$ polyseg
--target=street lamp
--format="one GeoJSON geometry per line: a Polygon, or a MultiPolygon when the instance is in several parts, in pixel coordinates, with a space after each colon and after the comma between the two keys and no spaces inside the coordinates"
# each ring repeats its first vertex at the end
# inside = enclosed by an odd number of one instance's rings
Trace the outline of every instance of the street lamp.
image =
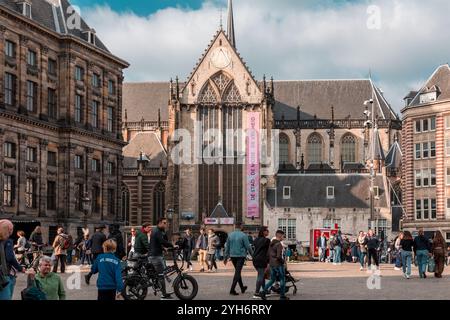
{"type": "Polygon", "coordinates": [[[372,132],[371,137],[371,152],[369,168],[370,170],[370,220],[371,228],[373,228],[373,224],[375,219],[374,206],[374,191],[375,169],[375,129],[377,125],[376,120],[375,122],[374,108],[373,89],[372,91],[372,99],[365,101],[364,104],[366,107],[364,113],[367,119],[371,119],[365,122],[365,126],[370,128],[372,132]],[[371,112],[368,108],[369,104],[371,107],[371,112]]]}
{"type": "Polygon", "coordinates": [[[86,228],[87,226],[87,217],[91,208],[91,199],[89,198],[89,194],[86,192],[85,192],[82,199],[82,204],[84,215],[84,221],[86,228]]]}

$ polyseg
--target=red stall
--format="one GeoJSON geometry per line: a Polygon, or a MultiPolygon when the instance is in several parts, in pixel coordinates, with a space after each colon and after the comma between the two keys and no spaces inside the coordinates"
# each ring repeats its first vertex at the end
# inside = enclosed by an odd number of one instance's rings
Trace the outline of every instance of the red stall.
{"type": "MultiPolygon", "coordinates": [[[[315,259],[319,259],[319,247],[317,246],[317,242],[320,237],[323,232],[329,242],[330,236],[335,236],[333,235],[337,234],[338,230],[337,228],[334,229],[312,229],[310,233],[310,251],[311,257],[315,259]]],[[[327,250],[327,257],[329,254],[329,250],[327,250]]]]}

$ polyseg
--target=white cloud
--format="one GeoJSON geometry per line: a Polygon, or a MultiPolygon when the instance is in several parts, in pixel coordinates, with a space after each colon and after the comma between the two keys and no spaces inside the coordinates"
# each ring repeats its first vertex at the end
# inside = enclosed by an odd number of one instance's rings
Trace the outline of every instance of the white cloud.
{"type": "MultiPolygon", "coordinates": [[[[275,79],[361,78],[366,77],[371,69],[377,83],[381,86],[390,102],[397,110],[401,109],[403,96],[411,89],[418,89],[438,65],[449,62],[450,54],[450,20],[448,16],[450,4],[447,0],[431,0],[426,2],[417,0],[382,0],[351,2],[327,0],[313,1],[281,0],[276,2],[269,0],[243,0],[234,2],[237,45],[238,49],[258,79],[264,74],[273,75],[275,79]],[[367,29],[367,9],[368,5],[378,5],[381,10],[381,30],[371,30],[367,29]]],[[[126,72],[126,81],[168,80],[178,74],[182,80],[188,76],[219,26],[219,3],[224,6],[224,2],[206,1],[200,10],[189,10],[178,8],[167,8],[147,17],[141,17],[131,13],[117,13],[106,7],[84,8],[83,15],[112,52],[130,62],[131,66],[126,72]]]]}

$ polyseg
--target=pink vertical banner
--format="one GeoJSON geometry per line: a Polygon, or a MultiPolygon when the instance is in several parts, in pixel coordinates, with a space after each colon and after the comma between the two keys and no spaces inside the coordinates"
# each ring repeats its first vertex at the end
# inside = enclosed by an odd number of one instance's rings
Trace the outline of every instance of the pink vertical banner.
{"type": "Polygon", "coordinates": [[[256,112],[251,112],[247,114],[247,154],[246,158],[247,172],[247,218],[260,218],[260,156],[260,145],[259,147],[260,139],[259,135],[260,121],[260,113],[256,112]]]}

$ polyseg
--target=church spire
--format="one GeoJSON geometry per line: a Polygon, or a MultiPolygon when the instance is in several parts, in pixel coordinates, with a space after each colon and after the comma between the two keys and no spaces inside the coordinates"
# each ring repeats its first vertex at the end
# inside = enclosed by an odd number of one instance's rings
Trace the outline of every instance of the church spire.
{"type": "Polygon", "coordinates": [[[227,25],[228,31],[227,29],[227,34],[232,46],[235,48],[236,48],[235,34],[234,27],[233,7],[232,0],[228,0],[228,21],[227,25]]]}

